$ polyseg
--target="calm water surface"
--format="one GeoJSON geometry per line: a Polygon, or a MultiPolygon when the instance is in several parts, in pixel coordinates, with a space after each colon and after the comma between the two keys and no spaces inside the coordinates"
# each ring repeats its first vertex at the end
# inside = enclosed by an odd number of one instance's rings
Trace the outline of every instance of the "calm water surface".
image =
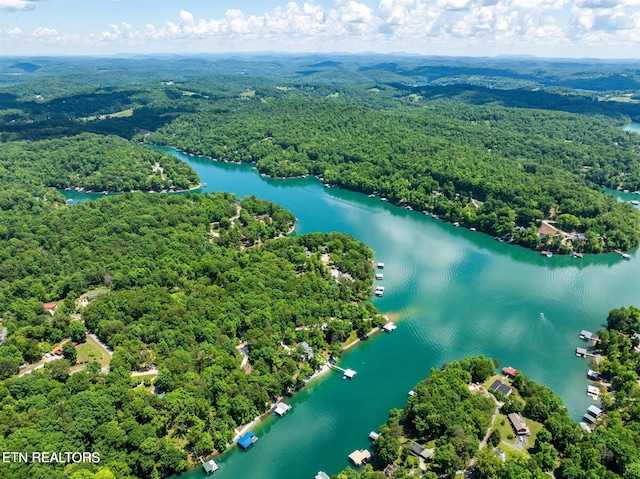
{"type": "Polygon", "coordinates": [[[640,123],[636,123],[632,122],[624,127],[624,130],[632,132],[640,133],[640,123]]]}
{"type": "MultiPolygon", "coordinates": [[[[246,452],[233,445],[227,453],[215,459],[221,467],[214,477],[225,479],[256,477],[263,479],[313,478],[320,469],[332,475],[348,465],[347,455],[356,449],[369,446],[368,434],[386,420],[389,408],[404,406],[408,391],[434,368],[450,360],[481,354],[501,360],[501,366],[512,366],[553,389],[565,402],[572,417],[578,421],[592,401],[586,395],[588,361],[575,357],[574,349],[584,344],[577,338],[581,329],[594,331],[603,326],[609,309],[639,303],[640,261],[634,249],[628,262],[615,254],[579,259],[561,256],[543,257],[539,253],[498,242],[490,237],[432,219],[420,213],[399,208],[361,194],[324,187],[314,178],[283,180],[262,178],[248,165],[227,164],[188,156],[166,149],[191,165],[206,183],[205,191],[231,191],[240,196],[252,194],[283,205],[298,217],[297,233],[339,231],[351,234],[373,247],[376,261],[384,262],[385,297],[373,299],[379,310],[397,315],[399,328],[391,334],[379,334],[343,355],[339,365],[357,370],[356,379],[345,382],[337,371],[328,373],[288,400],[294,408],[284,418],[269,417],[252,429],[261,439],[246,452]]],[[[199,468],[175,477],[193,479],[205,477],[199,468]]]]}

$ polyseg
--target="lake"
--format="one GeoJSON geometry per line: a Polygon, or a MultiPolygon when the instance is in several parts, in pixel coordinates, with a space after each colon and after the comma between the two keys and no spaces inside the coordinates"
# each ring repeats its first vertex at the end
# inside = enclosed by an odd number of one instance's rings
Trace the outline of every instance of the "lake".
{"type": "MultiPolygon", "coordinates": [[[[205,191],[231,191],[240,196],[252,194],[283,205],[297,216],[296,233],[337,231],[349,233],[373,247],[376,261],[384,262],[384,297],[373,300],[377,307],[397,319],[398,329],[391,334],[379,334],[349,351],[340,360],[339,365],[357,370],[357,376],[349,382],[337,370],[323,376],[286,401],[294,407],[284,418],[268,417],[252,430],[261,438],[249,451],[240,451],[236,445],[216,460],[221,467],[214,477],[225,479],[253,476],[262,479],[313,478],[320,469],[333,475],[348,465],[347,456],[356,449],[369,446],[368,433],[387,420],[388,409],[405,405],[408,390],[443,363],[479,353],[500,360],[502,366],[512,366],[554,390],[565,402],[572,418],[578,421],[592,400],[586,396],[588,361],[574,356],[575,347],[585,345],[577,336],[583,328],[594,332],[604,325],[609,309],[640,303],[638,288],[640,272],[637,250],[631,251],[631,260],[623,261],[618,254],[590,256],[580,259],[556,255],[549,259],[537,252],[495,241],[492,237],[435,220],[420,213],[396,207],[359,193],[324,187],[314,178],[279,180],[261,177],[248,165],[236,165],[183,155],[170,149],[164,149],[189,163],[207,184],[205,191]]],[[[176,477],[193,479],[205,476],[199,467],[176,477]]]]}
{"type": "Polygon", "coordinates": [[[640,123],[636,123],[632,122],[624,127],[624,130],[632,132],[640,133],[640,123]]]}

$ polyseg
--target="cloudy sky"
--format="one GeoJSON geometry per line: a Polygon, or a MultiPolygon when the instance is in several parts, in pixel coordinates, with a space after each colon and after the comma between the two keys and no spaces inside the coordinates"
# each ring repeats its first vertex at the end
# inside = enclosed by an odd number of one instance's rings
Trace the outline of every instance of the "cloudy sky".
{"type": "Polygon", "coordinates": [[[524,54],[555,57],[640,58],[640,0],[262,0],[0,0],[0,55],[156,53],[176,52],[180,53],[258,51],[312,52],[398,52],[447,55],[473,55],[524,54]]]}

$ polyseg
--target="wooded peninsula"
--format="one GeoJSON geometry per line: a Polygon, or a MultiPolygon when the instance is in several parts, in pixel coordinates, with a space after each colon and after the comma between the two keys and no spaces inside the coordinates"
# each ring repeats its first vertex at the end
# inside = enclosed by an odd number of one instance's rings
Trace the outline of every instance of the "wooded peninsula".
{"type": "Polygon", "coordinates": [[[597,350],[604,357],[595,370],[588,371],[598,393],[603,409],[594,406],[595,415],[585,412],[585,420],[579,425],[570,418],[562,401],[548,388],[515,371],[512,376],[494,374],[497,363],[483,356],[463,359],[446,364],[439,370],[432,369],[428,377],[414,388],[404,408],[390,411],[388,422],[380,427],[372,448],[374,453],[372,462],[358,472],[349,468],[336,475],[336,479],[369,479],[422,477],[426,479],[466,477],[469,472],[477,479],[545,479],[550,474],[559,479],[607,479],[640,477],[640,406],[639,368],[640,358],[640,309],[633,307],[610,310],[606,327],[598,332],[597,350]]]}

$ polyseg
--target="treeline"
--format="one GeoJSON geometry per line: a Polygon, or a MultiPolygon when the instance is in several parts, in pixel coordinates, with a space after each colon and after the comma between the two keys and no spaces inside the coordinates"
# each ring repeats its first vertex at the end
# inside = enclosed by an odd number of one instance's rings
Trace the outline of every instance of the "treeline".
{"type": "Polygon", "coordinates": [[[0,211],[2,228],[0,284],[0,309],[8,336],[0,347],[0,447],[5,451],[97,451],[101,463],[76,465],[1,463],[2,478],[44,477],[81,479],[86,477],[153,478],[164,477],[187,467],[187,452],[205,455],[226,448],[237,426],[266,411],[273,399],[296,390],[329,354],[340,355],[341,342],[364,323],[369,330],[376,311],[369,301],[373,271],[370,249],[348,235],[320,233],[275,239],[290,230],[295,218],[283,208],[253,197],[241,200],[230,194],[168,196],[127,193],[69,207],[40,201],[19,201],[0,211]],[[85,370],[69,375],[70,362],[61,358],[23,377],[16,377],[20,364],[37,362],[52,347],[69,336],[78,337],[78,322],[70,318],[79,295],[98,287],[108,290],[81,310],[85,328],[97,334],[113,351],[108,374],[101,373],[99,364],[91,361],[85,370]],[[145,388],[132,389],[131,371],[152,365],[159,367],[154,395],[145,388]],[[248,347],[248,365],[241,369],[240,341],[248,347]],[[43,309],[43,301],[59,301],[53,317],[43,309]],[[349,275],[338,282],[332,278],[329,266],[349,275]],[[316,353],[309,359],[299,344],[305,340],[316,353]]]}
{"type": "Polygon", "coordinates": [[[172,145],[189,152],[238,161],[256,162],[259,172],[279,178],[312,174],[322,176],[325,182],[364,193],[375,193],[395,203],[440,214],[453,222],[459,222],[496,236],[507,236],[527,247],[547,246],[562,253],[572,250],[593,253],[631,248],[640,242],[639,215],[632,207],[617,202],[596,187],[592,181],[608,184],[628,175],[633,180],[640,171],[639,143],[631,134],[613,130],[608,124],[562,113],[473,106],[460,104],[379,111],[330,99],[263,101],[259,99],[221,102],[218,107],[186,118],[178,118],[147,139],[152,142],[172,145]],[[542,219],[557,222],[559,228],[575,234],[570,238],[550,236],[543,241],[537,234],[542,219]]]}
{"type": "Polygon", "coordinates": [[[199,179],[197,174],[190,166],[170,155],[151,150],[115,136],[105,136],[86,133],[81,135],[57,139],[37,141],[4,142],[0,156],[0,186],[6,189],[24,188],[33,190],[43,186],[58,188],[81,188],[98,192],[119,192],[136,190],[155,191],[166,189],[187,189],[197,184],[199,179]]]}

